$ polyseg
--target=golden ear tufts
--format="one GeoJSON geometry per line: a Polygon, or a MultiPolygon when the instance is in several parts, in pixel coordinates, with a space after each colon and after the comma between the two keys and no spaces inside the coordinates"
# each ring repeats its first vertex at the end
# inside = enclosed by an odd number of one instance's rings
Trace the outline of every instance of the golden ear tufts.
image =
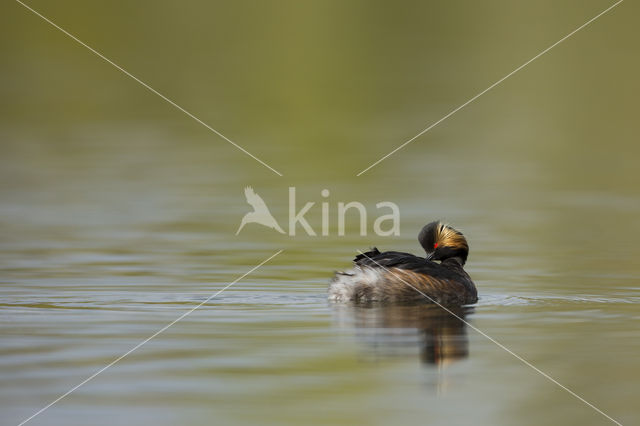
{"type": "Polygon", "coordinates": [[[436,241],[439,246],[445,246],[457,248],[464,248],[468,250],[468,244],[465,238],[462,233],[456,230],[450,226],[444,223],[440,223],[436,235],[436,241]]]}

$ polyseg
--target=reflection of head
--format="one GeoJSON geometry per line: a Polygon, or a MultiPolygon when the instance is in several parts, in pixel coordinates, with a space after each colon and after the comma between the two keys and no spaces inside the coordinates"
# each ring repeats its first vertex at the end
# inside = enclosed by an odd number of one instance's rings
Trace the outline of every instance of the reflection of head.
{"type": "MultiPolygon", "coordinates": [[[[434,315],[429,322],[422,330],[424,334],[424,343],[421,354],[421,358],[424,363],[431,364],[448,364],[468,357],[468,339],[466,333],[466,326],[464,322],[447,312],[443,311],[444,315],[434,315]]],[[[455,312],[460,318],[464,319],[464,313],[461,309],[460,312],[455,312]]]]}
{"type": "Polygon", "coordinates": [[[367,341],[373,340],[376,355],[391,355],[395,356],[409,349],[419,347],[421,360],[426,364],[444,365],[454,361],[466,358],[468,354],[468,339],[466,333],[466,325],[462,320],[470,310],[463,308],[450,309],[458,318],[440,307],[426,304],[415,304],[413,305],[395,305],[341,306],[353,314],[355,325],[367,341]]]}

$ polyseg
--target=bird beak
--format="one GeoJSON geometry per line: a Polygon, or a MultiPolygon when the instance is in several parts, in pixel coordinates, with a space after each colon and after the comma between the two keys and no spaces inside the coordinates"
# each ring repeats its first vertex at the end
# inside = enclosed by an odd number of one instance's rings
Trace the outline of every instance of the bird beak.
{"type": "Polygon", "coordinates": [[[428,261],[431,261],[435,254],[435,250],[434,252],[428,253],[426,257],[427,262],[428,261]]]}

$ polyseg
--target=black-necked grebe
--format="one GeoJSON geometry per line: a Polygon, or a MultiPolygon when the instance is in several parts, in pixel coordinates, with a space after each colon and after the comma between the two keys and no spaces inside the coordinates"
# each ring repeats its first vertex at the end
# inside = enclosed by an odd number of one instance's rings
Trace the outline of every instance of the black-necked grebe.
{"type": "Polygon", "coordinates": [[[337,301],[379,302],[406,302],[429,301],[449,305],[463,305],[477,302],[477,290],[472,280],[463,268],[468,256],[468,244],[462,233],[443,223],[436,221],[424,226],[417,238],[427,254],[426,258],[402,252],[381,252],[376,248],[355,257],[353,269],[343,272],[337,272],[329,286],[329,299],[337,301]]]}

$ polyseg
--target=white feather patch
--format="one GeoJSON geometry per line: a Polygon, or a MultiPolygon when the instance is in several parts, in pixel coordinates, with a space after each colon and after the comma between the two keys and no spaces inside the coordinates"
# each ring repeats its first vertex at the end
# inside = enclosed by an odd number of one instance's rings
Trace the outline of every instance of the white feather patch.
{"type": "Polygon", "coordinates": [[[380,270],[376,268],[367,268],[355,267],[345,272],[338,272],[329,285],[329,300],[334,301],[347,301],[355,299],[356,285],[374,286],[380,283],[382,279],[382,275],[380,270]]]}

